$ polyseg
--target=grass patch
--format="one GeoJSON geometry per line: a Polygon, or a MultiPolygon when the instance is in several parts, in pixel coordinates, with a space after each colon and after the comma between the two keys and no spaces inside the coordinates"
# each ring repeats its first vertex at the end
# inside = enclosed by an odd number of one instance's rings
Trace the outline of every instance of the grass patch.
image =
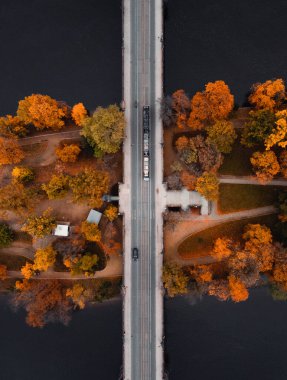
{"type": "Polygon", "coordinates": [[[234,239],[239,240],[243,232],[244,226],[250,223],[253,224],[264,224],[273,230],[274,227],[278,220],[276,213],[271,215],[259,216],[257,217],[242,219],[234,221],[222,223],[213,227],[207,228],[207,229],[190,236],[181,243],[178,248],[178,252],[180,256],[184,259],[189,259],[203,256],[209,254],[212,249],[214,240],[219,237],[226,236],[234,239]]]}
{"type": "Polygon", "coordinates": [[[240,144],[240,136],[239,134],[233,146],[232,153],[224,155],[224,160],[222,165],[219,170],[219,174],[224,175],[234,175],[241,176],[254,174],[252,170],[252,166],[250,162],[250,158],[253,153],[259,149],[257,148],[247,148],[240,144]]]}
{"type": "Polygon", "coordinates": [[[278,186],[269,186],[242,184],[220,184],[219,193],[218,208],[222,213],[226,213],[241,210],[251,209],[275,204],[278,198],[279,191],[282,191],[282,187],[278,186]]]}
{"type": "Polygon", "coordinates": [[[5,265],[6,265],[8,270],[20,271],[21,267],[25,265],[27,261],[31,263],[32,261],[23,256],[13,255],[2,253],[0,253],[0,264],[5,265]]]}

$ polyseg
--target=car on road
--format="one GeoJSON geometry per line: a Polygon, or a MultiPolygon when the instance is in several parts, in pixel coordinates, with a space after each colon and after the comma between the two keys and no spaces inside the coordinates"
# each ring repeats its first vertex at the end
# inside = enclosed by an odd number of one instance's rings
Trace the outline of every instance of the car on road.
{"type": "Polygon", "coordinates": [[[139,256],[138,248],[134,247],[132,251],[132,256],[133,260],[137,260],[139,256]]]}

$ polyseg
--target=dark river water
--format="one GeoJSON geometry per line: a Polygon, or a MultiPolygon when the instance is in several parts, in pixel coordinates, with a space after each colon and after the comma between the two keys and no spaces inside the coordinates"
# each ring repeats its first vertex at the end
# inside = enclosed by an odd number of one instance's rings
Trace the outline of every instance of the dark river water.
{"type": "Polygon", "coordinates": [[[42,329],[28,327],[25,322],[25,312],[14,313],[8,305],[6,296],[0,296],[0,380],[74,380],[83,379],[106,380],[118,380],[122,363],[122,304],[120,300],[111,301],[88,307],[82,311],[75,313],[68,327],[58,324],[51,324],[42,329]]]}
{"type": "Polygon", "coordinates": [[[252,290],[249,300],[237,304],[230,302],[221,302],[212,297],[204,297],[202,301],[192,306],[187,298],[179,297],[165,302],[166,342],[167,361],[169,368],[169,380],[265,380],[286,380],[287,376],[286,358],[287,354],[287,302],[273,301],[266,288],[252,290]]]}
{"type": "Polygon", "coordinates": [[[167,0],[168,6],[168,12],[165,27],[165,89],[167,93],[171,93],[177,89],[184,88],[191,96],[197,91],[202,91],[207,82],[222,79],[228,84],[238,104],[244,103],[246,94],[252,84],[276,77],[287,78],[286,64],[287,60],[286,18],[287,14],[287,0],[167,0]]]}
{"type": "Polygon", "coordinates": [[[47,94],[59,100],[63,100],[72,105],[77,102],[83,102],[90,110],[94,109],[99,105],[105,105],[116,102],[120,102],[121,98],[121,0],[0,0],[0,48],[1,52],[0,67],[0,115],[16,112],[18,101],[28,95],[35,93],[47,94]]]}

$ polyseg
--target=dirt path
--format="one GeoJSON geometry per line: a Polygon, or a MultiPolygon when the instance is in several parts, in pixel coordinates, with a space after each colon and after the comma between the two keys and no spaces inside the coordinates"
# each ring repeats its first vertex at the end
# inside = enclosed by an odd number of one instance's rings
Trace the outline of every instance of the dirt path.
{"type": "Polygon", "coordinates": [[[215,212],[208,216],[203,217],[199,216],[192,217],[188,220],[182,220],[175,224],[173,229],[165,226],[164,235],[165,259],[175,261],[181,265],[188,265],[196,263],[198,264],[203,263],[211,262],[209,257],[196,258],[189,260],[184,260],[178,255],[177,250],[180,243],[192,234],[197,233],[206,229],[225,222],[259,216],[273,214],[278,210],[273,206],[268,206],[264,207],[219,215],[215,212]]]}
{"type": "Polygon", "coordinates": [[[219,178],[220,183],[237,184],[249,184],[267,186],[265,185],[283,186],[287,186],[287,180],[281,179],[275,179],[265,184],[260,183],[255,176],[238,176],[224,175],[220,175],[219,178]]]}

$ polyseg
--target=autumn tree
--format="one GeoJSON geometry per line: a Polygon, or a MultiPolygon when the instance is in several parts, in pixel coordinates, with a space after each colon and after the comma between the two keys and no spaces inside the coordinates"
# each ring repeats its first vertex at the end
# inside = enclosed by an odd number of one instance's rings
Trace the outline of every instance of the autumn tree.
{"type": "Polygon", "coordinates": [[[107,255],[120,254],[122,251],[122,246],[120,242],[119,243],[120,238],[119,235],[118,230],[114,224],[110,223],[109,222],[104,230],[102,237],[102,247],[104,251],[107,255]]]}
{"type": "Polygon", "coordinates": [[[277,145],[280,147],[285,148],[287,145],[287,110],[281,110],[283,111],[279,111],[275,114],[276,118],[275,127],[271,132],[266,138],[264,143],[266,148],[266,150],[268,150],[275,145],[277,145]]]}
{"type": "Polygon", "coordinates": [[[228,279],[230,289],[230,293],[231,299],[235,302],[241,302],[247,300],[249,295],[248,291],[246,287],[242,281],[241,281],[233,275],[230,275],[228,279]]]}
{"type": "Polygon", "coordinates": [[[34,172],[31,168],[17,166],[13,168],[12,172],[12,176],[13,180],[17,181],[21,183],[27,183],[33,181],[35,177],[35,173],[34,172]]]}
{"type": "Polygon", "coordinates": [[[84,103],[78,103],[74,105],[72,109],[72,117],[74,121],[77,126],[82,126],[82,124],[84,120],[88,115],[87,111],[83,104],[84,103]]]}
{"type": "Polygon", "coordinates": [[[181,177],[179,172],[175,172],[171,174],[166,178],[167,188],[170,190],[181,190],[182,186],[181,177]]]}
{"type": "Polygon", "coordinates": [[[118,208],[115,206],[111,204],[109,205],[108,205],[104,212],[104,215],[108,218],[110,222],[113,222],[118,216],[118,208]]]}
{"type": "Polygon", "coordinates": [[[253,169],[257,177],[259,182],[264,183],[271,181],[275,175],[279,172],[280,168],[277,158],[274,152],[272,151],[266,151],[264,152],[257,152],[253,153],[250,159],[250,161],[253,167],[253,169]]]}
{"type": "Polygon", "coordinates": [[[163,126],[167,128],[172,127],[176,124],[176,119],[172,106],[172,97],[168,95],[167,95],[160,100],[160,116],[162,120],[163,124],[163,126]]]}
{"type": "Polygon", "coordinates": [[[256,224],[248,224],[244,230],[243,239],[245,240],[245,244],[244,249],[251,255],[255,256],[259,265],[259,271],[264,272],[271,270],[273,265],[274,257],[274,248],[272,244],[272,234],[270,228],[264,225],[256,224]]]}
{"type": "Polygon", "coordinates": [[[262,110],[250,111],[247,122],[245,123],[241,138],[241,144],[249,148],[254,146],[263,144],[266,139],[271,133],[275,125],[276,119],[275,115],[271,110],[266,109],[262,110]]]}
{"type": "Polygon", "coordinates": [[[217,149],[215,145],[211,144],[201,135],[196,136],[191,138],[184,136],[179,137],[176,141],[176,147],[179,153],[180,159],[188,166],[191,173],[199,177],[204,171],[209,172],[216,172],[222,163],[222,156],[217,149]]]}
{"type": "Polygon", "coordinates": [[[184,170],[185,171],[182,171],[180,175],[181,181],[184,187],[189,191],[191,191],[195,190],[197,179],[194,175],[190,174],[189,172],[184,170]]]}
{"type": "Polygon", "coordinates": [[[13,240],[14,235],[12,230],[10,229],[8,225],[4,223],[0,223],[0,248],[6,247],[10,245],[13,240]]]}
{"type": "Polygon", "coordinates": [[[32,263],[28,262],[26,262],[24,266],[21,269],[21,274],[23,275],[24,279],[28,280],[33,277],[35,273],[34,266],[32,263]]]}
{"type": "Polygon", "coordinates": [[[51,245],[46,247],[41,249],[36,250],[34,258],[34,262],[33,269],[36,270],[43,271],[47,271],[49,267],[52,267],[56,260],[56,252],[51,245]]]}
{"type": "Polygon", "coordinates": [[[231,122],[224,120],[219,120],[207,128],[207,132],[208,136],[206,141],[216,146],[218,151],[222,153],[230,153],[232,149],[233,144],[237,137],[233,124],[231,122]]]}
{"type": "Polygon", "coordinates": [[[184,128],[186,127],[189,114],[190,110],[190,101],[186,94],[185,94],[184,90],[176,90],[172,95],[172,102],[171,106],[175,116],[177,128],[184,128]]]}
{"type": "Polygon", "coordinates": [[[17,164],[23,160],[24,156],[24,154],[18,143],[16,139],[8,139],[0,138],[0,165],[11,164],[17,164]]]}
{"type": "Polygon", "coordinates": [[[17,291],[13,299],[13,303],[17,308],[22,307],[27,311],[26,321],[29,326],[36,327],[42,327],[51,322],[60,322],[67,325],[71,318],[70,314],[71,310],[71,304],[66,295],[66,290],[63,286],[60,281],[56,280],[25,280],[22,282],[17,281],[16,286],[17,291]]]}
{"type": "Polygon", "coordinates": [[[83,221],[81,224],[81,231],[84,236],[85,236],[86,240],[90,241],[99,242],[101,239],[101,232],[98,227],[98,224],[96,223],[91,223],[87,221],[83,221]]]}
{"type": "Polygon", "coordinates": [[[196,186],[196,191],[198,192],[204,197],[208,200],[215,200],[218,198],[219,192],[219,182],[215,174],[204,172],[202,176],[198,178],[196,186]]]}
{"type": "Polygon", "coordinates": [[[0,135],[6,138],[21,137],[25,137],[28,133],[27,129],[24,124],[20,119],[18,116],[7,115],[4,117],[0,117],[0,135]]]}
{"type": "Polygon", "coordinates": [[[175,295],[188,293],[187,292],[187,288],[189,280],[188,276],[184,273],[183,269],[179,267],[176,263],[165,263],[163,267],[162,277],[162,281],[165,288],[169,297],[174,297],[175,295]]]}
{"type": "Polygon", "coordinates": [[[67,193],[69,189],[69,178],[67,175],[61,174],[59,175],[53,175],[48,183],[42,185],[42,188],[46,193],[49,199],[60,199],[64,197],[67,193]]]}
{"type": "Polygon", "coordinates": [[[213,281],[208,285],[208,295],[210,295],[215,297],[219,300],[221,301],[225,301],[229,299],[230,295],[230,290],[229,285],[227,280],[222,279],[218,279],[213,281]]]}
{"type": "Polygon", "coordinates": [[[57,148],[55,152],[57,157],[63,162],[76,162],[79,154],[80,154],[81,150],[79,146],[76,144],[71,144],[69,145],[65,144],[64,147],[60,148],[62,147],[57,148]]]}
{"type": "Polygon", "coordinates": [[[68,288],[66,291],[66,296],[71,298],[71,299],[73,302],[75,308],[77,307],[81,310],[85,308],[86,299],[85,294],[85,289],[80,283],[76,283],[74,284],[73,284],[72,288],[68,288]]]}
{"type": "Polygon", "coordinates": [[[33,216],[29,216],[26,221],[21,230],[28,233],[32,236],[36,238],[42,238],[47,235],[51,234],[52,230],[52,229],[56,227],[56,222],[55,218],[51,215],[51,211],[52,210],[48,209],[47,210],[43,212],[43,214],[39,216],[35,215],[33,216]]]}
{"type": "Polygon", "coordinates": [[[66,115],[65,109],[54,99],[53,100],[50,96],[38,94],[33,94],[30,96],[26,97],[22,100],[20,100],[18,106],[17,115],[21,121],[23,121],[25,125],[33,124],[37,129],[42,130],[46,128],[50,128],[54,130],[58,130],[64,127],[64,121],[62,120],[66,115]]]}
{"type": "Polygon", "coordinates": [[[103,202],[102,199],[103,194],[107,193],[109,186],[109,176],[107,172],[101,171],[96,171],[87,167],[85,170],[81,172],[76,176],[70,178],[69,183],[71,189],[73,193],[73,199],[75,202],[86,203],[90,206],[94,208],[102,207],[101,206],[103,202]]]}
{"type": "Polygon", "coordinates": [[[68,268],[70,269],[71,273],[73,276],[77,275],[81,275],[83,274],[88,277],[94,275],[97,269],[97,265],[99,260],[99,258],[97,254],[92,254],[88,252],[87,252],[83,255],[79,255],[75,257],[66,257],[64,261],[64,265],[68,268]]]}
{"type": "Polygon", "coordinates": [[[230,257],[234,250],[234,245],[233,241],[230,238],[224,237],[220,238],[218,238],[215,240],[212,252],[211,252],[213,257],[215,257],[218,261],[224,260],[230,257]]]}
{"type": "Polygon", "coordinates": [[[283,150],[280,154],[279,159],[280,171],[284,178],[287,178],[287,150],[283,150]]]}
{"type": "Polygon", "coordinates": [[[38,202],[37,195],[36,191],[32,188],[26,188],[20,183],[11,183],[7,185],[0,188],[0,208],[2,209],[9,210],[21,215],[32,212],[34,208],[38,202]]]}
{"type": "Polygon", "coordinates": [[[273,80],[268,80],[263,83],[257,83],[253,85],[251,90],[251,94],[248,99],[250,103],[258,109],[264,109],[273,110],[278,108],[282,103],[285,99],[285,87],[284,83],[282,79],[277,79],[273,80]]]}
{"type": "Polygon", "coordinates": [[[190,274],[194,279],[197,283],[210,283],[212,280],[213,274],[211,269],[209,265],[196,265],[198,266],[194,266],[189,269],[190,274]]]}
{"type": "Polygon", "coordinates": [[[201,92],[197,92],[194,96],[191,101],[191,110],[188,122],[189,127],[193,129],[199,129],[203,128],[207,124],[212,123],[218,120],[226,119],[232,110],[234,106],[234,96],[230,92],[229,88],[224,81],[215,81],[214,83],[210,82],[205,86],[205,91],[201,92]]]}
{"type": "Polygon", "coordinates": [[[88,142],[94,149],[96,155],[101,152],[106,153],[116,153],[119,149],[124,137],[125,126],[126,124],[124,114],[117,105],[111,105],[106,108],[98,107],[91,117],[87,117],[83,122],[83,129],[81,133],[86,138],[88,142]]]}
{"type": "Polygon", "coordinates": [[[6,279],[8,274],[7,271],[7,266],[2,264],[0,264],[0,280],[2,280],[2,281],[6,279]]]}

